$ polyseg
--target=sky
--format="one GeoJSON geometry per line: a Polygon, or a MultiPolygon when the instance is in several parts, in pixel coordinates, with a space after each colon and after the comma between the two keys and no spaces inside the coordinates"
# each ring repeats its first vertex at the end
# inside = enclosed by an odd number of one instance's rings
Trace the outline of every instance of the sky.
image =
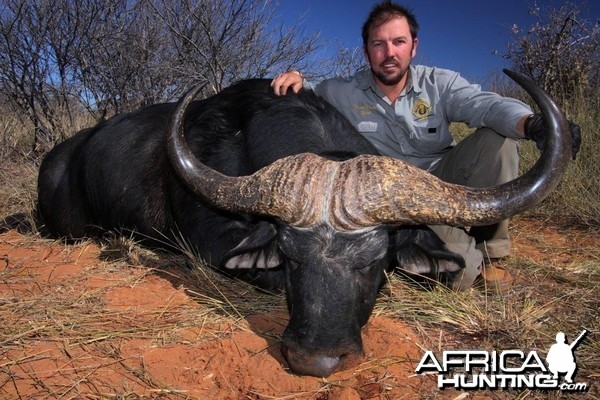
{"type": "MultiPolygon", "coordinates": [[[[471,81],[483,84],[482,80],[487,80],[500,73],[502,69],[509,66],[507,61],[502,57],[507,51],[507,45],[513,38],[510,27],[514,24],[528,28],[535,23],[536,19],[527,13],[534,0],[408,0],[397,2],[412,10],[415,14],[420,26],[419,41],[415,63],[446,68],[456,71],[471,81]]],[[[353,48],[362,46],[361,28],[371,8],[379,0],[280,0],[277,14],[284,24],[291,24],[299,21],[306,34],[320,32],[321,38],[332,43],[339,42],[345,47],[353,48]]],[[[598,21],[600,17],[600,0],[572,0],[571,2],[579,5],[582,12],[580,16],[591,21],[598,21]]],[[[540,0],[537,4],[550,5],[557,10],[565,1],[552,0],[540,0]]]]}

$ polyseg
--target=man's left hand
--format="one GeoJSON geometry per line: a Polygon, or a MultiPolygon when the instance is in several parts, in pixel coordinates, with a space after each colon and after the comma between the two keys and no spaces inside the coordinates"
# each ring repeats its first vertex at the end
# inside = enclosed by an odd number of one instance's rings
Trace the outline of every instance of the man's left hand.
{"type": "MultiPolygon", "coordinates": [[[[526,119],[524,127],[525,137],[527,139],[535,141],[536,145],[539,150],[543,150],[546,144],[546,138],[547,132],[545,123],[542,114],[532,114],[526,119]]],[[[576,156],[580,149],[581,141],[581,131],[580,126],[569,120],[570,130],[572,137],[572,159],[575,160],[576,156]]]]}

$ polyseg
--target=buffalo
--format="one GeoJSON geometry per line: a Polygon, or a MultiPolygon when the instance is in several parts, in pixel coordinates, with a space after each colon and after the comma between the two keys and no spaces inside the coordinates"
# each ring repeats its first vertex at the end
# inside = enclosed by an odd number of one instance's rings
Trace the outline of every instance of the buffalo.
{"type": "Polygon", "coordinates": [[[282,337],[281,352],[293,373],[324,377],[345,366],[362,352],[361,329],[370,316],[386,272],[395,269],[432,276],[451,284],[464,266],[464,259],[448,250],[426,224],[471,226],[499,221],[536,205],[557,185],[569,161],[571,140],[563,114],[548,96],[525,77],[510,71],[506,72],[531,94],[545,116],[548,128],[548,141],[540,159],[528,172],[516,180],[497,187],[478,189],[449,184],[401,161],[381,156],[335,108],[307,89],[296,95],[274,96],[267,80],[243,80],[204,100],[193,100],[202,87],[191,90],[177,102],[152,106],[124,115],[119,115],[80,132],[51,150],[41,164],[38,184],[39,214],[51,235],[72,240],[103,235],[107,231],[132,232],[151,246],[164,246],[165,240],[184,239],[200,256],[218,269],[269,291],[285,290],[290,318],[282,337]]]}

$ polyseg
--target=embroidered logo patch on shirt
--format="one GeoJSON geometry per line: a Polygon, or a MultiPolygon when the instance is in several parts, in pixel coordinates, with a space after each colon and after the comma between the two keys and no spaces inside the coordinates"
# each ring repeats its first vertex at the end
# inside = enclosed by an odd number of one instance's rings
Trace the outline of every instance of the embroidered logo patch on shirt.
{"type": "Polygon", "coordinates": [[[371,104],[353,104],[352,107],[355,110],[362,116],[367,116],[373,114],[376,109],[376,106],[371,104]]]}
{"type": "Polygon", "coordinates": [[[421,120],[427,118],[431,113],[431,106],[427,101],[422,98],[417,98],[413,106],[412,111],[413,115],[415,116],[416,120],[421,120]]]}

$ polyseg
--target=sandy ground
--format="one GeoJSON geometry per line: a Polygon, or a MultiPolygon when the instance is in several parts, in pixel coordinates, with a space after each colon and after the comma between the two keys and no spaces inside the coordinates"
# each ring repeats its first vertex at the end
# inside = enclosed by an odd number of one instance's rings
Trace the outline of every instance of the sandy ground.
{"type": "Polygon", "coordinates": [[[296,376],[289,372],[279,352],[277,338],[287,323],[287,312],[278,311],[242,316],[235,322],[205,323],[196,316],[206,314],[203,305],[195,301],[175,275],[138,266],[119,268],[106,267],[97,245],[90,243],[68,246],[52,241],[32,240],[13,231],[0,236],[0,307],[15,307],[14,313],[30,319],[31,329],[4,341],[0,355],[0,398],[99,398],[117,396],[216,399],[274,398],[351,399],[370,398],[408,398],[423,397],[455,397],[456,393],[438,394],[432,377],[415,375],[414,370],[423,353],[421,349],[423,339],[404,322],[380,316],[373,316],[363,331],[365,356],[354,369],[337,373],[325,379],[296,376]],[[58,315],[41,318],[38,313],[54,313],[58,315]]]}
{"type": "MultiPolygon", "coordinates": [[[[217,312],[219,301],[205,299],[211,295],[200,287],[189,284],[188,276],[169,266],[161,265],[142,256],[126,262],[114,262],[92,241],[70,246],[53,241],[32,238],[11,231],[0,236],[0,307],[10,320],[2,322],[4,334],[0,336],[0,398],[12,399],[65,398],[176,398],[211,399],[341,399],[490,398],[485,396],[436,389],[434,376],[415,375],[414,371],[425,349],[431,349],[443,332],[430,332],[432,339],[415,330],[401,320],[374,314],[363,330],[365,356],[350,370],[339,372],[325,379],[297,376],[289,372],[279,352],[278,338],[287,323],[287,315],[282,298],[272,300],[281,303],[276,307],[253,313],[217,312]],[[24,323],[28,323],[28,330],[21,329],[24,323]]],[[[530,252],[533,258],[544,258],[534,243],[525,241],[520,251],[530,252]]],[[[236,290],[253,290],[233,285],[236,290]]],[[[559,235],[552,240],[567,240],[559,235]]]]}

